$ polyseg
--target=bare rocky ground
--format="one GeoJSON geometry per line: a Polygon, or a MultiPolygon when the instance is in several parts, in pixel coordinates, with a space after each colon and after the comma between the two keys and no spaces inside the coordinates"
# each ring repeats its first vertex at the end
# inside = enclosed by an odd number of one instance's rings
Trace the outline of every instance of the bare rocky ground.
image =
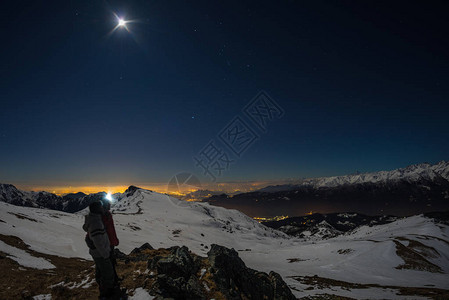
{"type": "Polygon", "coordinates": [[[91,280],[94,280],[94,273],[93,262],[77,258],[67,258],[39,253],[30,249],[21,239],[11,236],[0,235],[0,240],[11,246],[24,250],[33,256],[45,258],[57,267],[53,269],[42,270],[24,267],[20,265],[15,261],[7,257],[7,254],[0,252],[0,267],[2,276],[0,276],[0,299],[31,299],[33,295],[52,294],[53,299],[98,299],[96,284],[91,280]]]}

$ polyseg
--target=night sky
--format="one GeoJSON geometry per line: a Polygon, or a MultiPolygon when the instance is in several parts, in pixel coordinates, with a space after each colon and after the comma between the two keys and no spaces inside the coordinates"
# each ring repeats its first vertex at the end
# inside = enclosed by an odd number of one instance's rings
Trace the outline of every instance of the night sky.
{"type": "Polygon", "coordinates": [[[10,1],[3,3],[0,12],[1,35],[0,182],[21,185],[121,185],[166,182],[179,171],[194,172],[204,182],[210,180],[195,164],[194,158],[236,116],[241,116],[259,137],[240,157],[231,157],[235,162],[216,180],[221,181],[264,180],[324,176],[393,169],[415,163],[449,160],[449,3],[445,1],[275,1],[268,2],[216,1],[59,1],[10,1]],[[285,111],[284,115],[271,121],[264,133],[246,118],[242,110],[262,89],[285,111]],[[130,22],[113,31],[117,23],[116,15],[130,22]]]}

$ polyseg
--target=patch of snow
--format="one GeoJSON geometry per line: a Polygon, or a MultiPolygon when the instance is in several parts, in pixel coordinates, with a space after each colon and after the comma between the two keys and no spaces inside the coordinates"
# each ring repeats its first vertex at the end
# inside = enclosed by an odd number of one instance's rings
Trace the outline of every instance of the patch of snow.
{"type": "Polygon", "coordinates": [[[302,232],[303,235],[307,237],[311,236],[312,235],[311,231],[307,230],[306,230],[302,232]]]}
{"type": "Polygon", "coordinates": [[[155,298],[149,294],[145,289],[141,288],[137,288],[134,292],[134,295],[127,298],[130,300],[151,300],[155,298]]]}
{"type": "Polygon", "coordinates": [[[207,292],[211,291],[210,290],[210,289],[206,282],[203,282],[203,285],[207,292]]]}
{"type": "Polygon", "coordinates": [[[94,282],[95,284],[95,279],[89,280],[90,278],[88,275],[86,278],[81,281],[82,282],[76,283],[66,284],[65,286],[70,289],[74,289],[82,287],[83,288],[89,288],[94,282]]]}
{"type": "Polygon", "coordinates": [[[357,215],[357,213],[350,214],[348,213],[341,213],[337,215],[338,217],[349,218],[356,217],[357,215]]]}
{"type": "Polygon", "coordinates": [[[94,279],[93,278],[90,282],[84,283],[81,287],[84,289],[90,288],[92,285],[96,283],[96,280],[94,279]]]}
{"type": "Polygon", "coordinates": [[[349,225],[353,226],[355,224],[353,223],[352,223],[346,220],[347,221],[341,222],[342,221],[337,221],[337,224],[342,225],[349,225]]]}
{"type": "Polygon", "coordinates": [[[58,283],[48,286],[50,287],[47,288],[53,289],[55,287],[60,286],[64,286],[65,284],[65,282],[63,281],[58,283]]]}
{"type": "Polygon", "coordinates": [[[35,257],[31,255],[25,251],[11,246],[7,244],[0,240],[0,251],[6,253],[8,258],[10,258],[15,261],[21,265],[25,267],[39,269],[51,269],[56,267],[45,259],[40,257],[35,257]]]}
{"type": "Polygon", "coordinates": [[[35,300],[51,300],[52,298],[51,294],[43,294],[34,296],[33,297],[32,299],[35,300]]]}

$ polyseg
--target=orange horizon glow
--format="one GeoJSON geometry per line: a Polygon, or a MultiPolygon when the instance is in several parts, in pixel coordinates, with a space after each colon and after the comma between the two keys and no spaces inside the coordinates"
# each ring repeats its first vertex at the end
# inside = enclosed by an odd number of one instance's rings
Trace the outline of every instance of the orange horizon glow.
{"type": "MultiPolygon", "coordinates": [[[[90,185],[68,186],[54,186],[32,185],[16,185],[16,187],[22,190],[33,191],[37,192],[44,191],[52,193],[58,195],[65,195],[63,194],[82,192],[86,194],[99,193],[97,192],[116,193],[123,193],[130,185],[90,185]]],[[[167,191],[167,184],[161,184],[159,185],[153,185],[149,186],[141,185],[136,185],[139,187],[145,189],[152,190],[157,192],[164,193],[167,191]]]]}
{"type": "MultiPolygon", "coordinates": [[[[136,183],[124,185],[125,184],[91,184],[87,183],[69,184],[37,184],[13,183],[18,189],[26,191],[33,191],[37,192],[44,191],[59,195],[81,192],[88,194],[101,192],[112,193],[122,193],[131,185],[161,193],[168,193],[175,196],[183,196],[190,192],[194,192],[198,190],[190,187],[180,187],[180,191],[168,190],[168,183],[160,183],[140,184],[136,183]]],[[[225,193],[240,192],[248,192],[253,191],[271,184],[278,184],[282,182],[278,181],[258,181],[244,182],[231,182],[209,183],[205,183],[199,189],[215,191],[220,191],[225,193]]]]}

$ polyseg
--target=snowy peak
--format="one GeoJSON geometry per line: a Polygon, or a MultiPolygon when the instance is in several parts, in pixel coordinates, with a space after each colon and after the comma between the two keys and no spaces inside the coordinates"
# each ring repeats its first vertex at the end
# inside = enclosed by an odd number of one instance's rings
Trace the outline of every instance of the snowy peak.
{"type": "Polygon", "coordinates": [[[296,236],[302,238],[314,240],[322,240],[332,238],[340,235],[343,233],[334,228],[334,227],[324,220],[319,223],[310,226],[306,229],[301,231],[296,228],[294,226],[288,225],[284,227],[281,227],[278,229],[288,234],[290,232],[295,232],[295,228],[298,231],[292,236],[296,236]]]}
{"type": "Polygon", "coordinates": [[[449,161],[442,161],[432,166],[432,169],[438,174],[444,178],[449,181],[449,161]]]}
{"type": "Polygon", "coordinates": [[[426,163],[411,165],[407,167],[389,171],[382,171],[370,173],[351,175],[328,177],[304,180],[303,184],[309,184],[315,187],[332,187],[340,185],[367,183],[374,183],[404,180],[410,182],[415,182],[421,180],[426,180],[433,181],[439,179],[444,179],[449,182],[449,162],[442,161],[433,165],[426,163]]]}
{"type": "Polygon", "coordinates": [[[1,201],[12,204],[22,206],[27,206],[36,207],[39,206],[35,203],[33,201],[31,192],[26,192],[18,190],[14,185],[8,184],[0,184],[0,201],[1,201]]]}
{"type": "Polygon", "coordinates": [[[299,184],[294,184],[271,186],[261,189],[262,192],[275,192],[291,190],[303,186],[309,186],[314,188],[327,187],[334,187],[338,186],[368,183],[384,183],[400,181],[415,182],[423,180],[424,181],[437,181],[441,180],[445,181],[449,181],[449,161],[442,161],[435,164],[424,163],[412,165],[402,168],[390,171],[383,171],[368,173],[349,175],[313,178],[300,180],[299,184]]]}
{"type": "Polygon", "coordinates": [[[135,192],[136,191],[140,189],[142,188],[140,188],[132,185],[128,187],[124,193],[123,193],[125,197],[127,197],[132,196],[135,192]]]}

